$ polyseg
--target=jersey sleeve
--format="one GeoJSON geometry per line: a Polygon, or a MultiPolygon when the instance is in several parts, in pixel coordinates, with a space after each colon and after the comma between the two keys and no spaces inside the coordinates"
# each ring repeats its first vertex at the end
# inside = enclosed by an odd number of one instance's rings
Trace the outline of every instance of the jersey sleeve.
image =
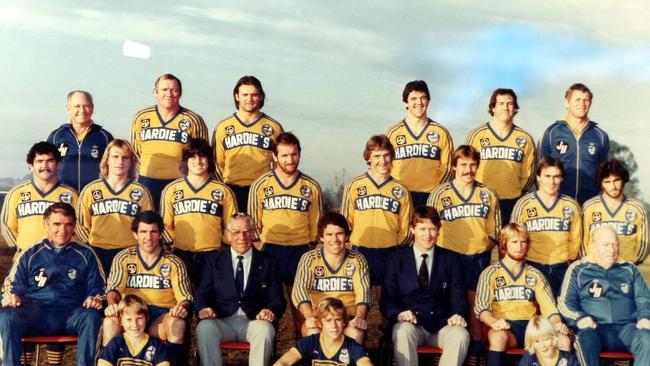
{"type": "Polygon", "coordinates": [[[650,291],[645,281],[643,276],[636,266],[632,266],[634,267],[633,276],[634,296],[637,312],[637,321],[641,319],[650,319],[650,291]]]}
{"type": "Polygon", "coordinates": [[[638,246],[639,250],[637,257],[637,264],[644,262],[650,252],[650,234],[648,226],[648,214],[646,210],[643,205],[639,205],[640,214],[639,223],[637,229],[637,233],[639,242],[638,246]]]}
{"type": "Polygon", "coordinates": [[[91,192],[89,190],[89,186],[88,186],[82,190],[77,206],[77,214],[76,233],[80,240],[85,243],[89,243],[89,238],[92,227],[92,216],[91,214],[92,196],[91,192]]]}
{"type": "Polygon", "coordinates": [[[370,283],[370,276],[366,259],[360,253],[357,257],[357,266],[358,270],[354,272],[353,279],[352,278],[355,291],[355,305],[365,305],[370,308],[372,301],[372,287],[370,283]]]}
{"type": "Polygon", "coordinates": [[[89,297],[101,295],[105,294],[106,284],[106,279],[99,259],[95,252],[89,247],[85,246],[88,250],[88,277],[86,278],[87,290],[86,296],[89,297]]]}
{"type": "Polygon", "coordinates": [[[523,212],[525,204],[524,196],[516,202],[511,214],[510,221],[512,223],[517,223],[523,225],[525,228],[525,224],[523,220],[523,212]]]}
{"type": "Polygon", "coordinates": [[[352,186],[352,180],[345,186],[343,193],[341,207],[341,213],[347,220],[350,226],[350,229],[353,230],[354,224],[354,206],[353,202],[354,198],[353,196],[353,192],[351,192],[352,186]]]}
{"type": "Polygon", "coordinates": [[[580,299],[579,288],[577,280],[577,269],[580,262],[574,262],[566,271],[562,284],[560,294],[558,301],[558,309],[566,321],[569,326],[575,326],[578,320],[579,320],[586,316],[580,304],[580,299]]]}
{"type": "Polygon", "coordinates": [[[172,188],[173,183],[166,186],[163,190],[161,194],[161,198],[160,213],[163,219],[164,228],[163,238],[164,242],[170,244],[173,242],[175,235],[175,217],[173,207],[173,198],[174,192],[172,188]]]}
{"type": "Polygon", "coordinates": [[[474,313],[477,318],[480,318],[480,314],[485,311],[492,312],[491,290],[491,286],[492,274],[494,270],[493,267],[487,267],[481,274],[477,283],[477,287],[476,291],[474,313]]]}
{"type": "Polygon", "coordinates": [[[298,264],[294,284],[291,295],[292,301],[295,307],[297,308],[304,303],[312,303],[309,291],[309,286],[313,281],[311,268],[311,264],[313,260],[313,256],[307,251],[301,258],[298,264]]]}
{"type": "Polygon", "coordinates": [[[207,141],[209,137],[208,130],[208,129],[203,119],[200,115],[193,113],[192,114],[194,118],[194,132],[193,137],[196,138],[202,139],[207,141]]]}
{"type": "Polygon", "coordinates": [[[112,366],[116,364],[118,360],[119,356],[118,349],[119,348],[118,341],[123,335],[119,335],[110,340],[109,343],[102,351],[96,366],[112,366]]]}
{"type": "Polygon", "coordinates": [[[551,128],[550,127],[546,129],[540,142],[538,145],[538,157],[540,161],[543,158],[548,156],[552,156],[552,153],[550,145],[551,141],[550,140],[550,132],[551,128]]]}
{"type": "Polygon", "coordinates": [[[445,183],[451,179],[453,174],[453,170],[451,166],[451,158],[454,150],[453,141],[451,136],[445,129],[446,137],[441,144],[440,159],[440,180],[439,184],[445,183]]]}
{"type": "Polygon", "coordinates": [[[296,349],[301,356],[301,358],[308,358],[317,348],[318,337],[306,336],[297,341],[295,347],[291,349],[296,349]]]}
{"type": "Polygon", "coordinates": [[[535,290],[535,297],[540,309],[541,314],[547,318],[554,314],[559,314],[558,310],[556,306],[553,293],[549,283],[540,271],[538,279],[535,290]]]}
{"type": "Polygon", "coordinates": [[[18,229],[18,221],[15,208],[17,205],[17,196],[15,193],[15,189],[11,189],[7,195],[3,204],[1,213],[0,214],[2,220],[1,227],[1,232],[4,239],[8,246],[13,248],[17,248],[17,238],[19,234],[18,229]]]}
{"type": "Polygon", "coordinates": [[[212,141],[212,147],[214,155],[214,159],[216,167],[216,173],[219,180],[223,181],[223,174],[225,167],[225,152],[222,145],[224,137],[221,132],[220,123],[216,125],[216,126],[213,132],[212,141]]]}
{"type": "Polygon", "coordinates": [[[409,244],[410,238],[409,223],[410,219],[413,209],[412,205],[411,196],[407,189],[403,187],[402,206],[399,213],[399,218],[397,238],[397,246],[405,246],[409,244]]]}
{"type": "Polygon", "coordinates": [[[257,237],[260,237],[263,227],[263,212],[264,214],[262,198],[263,199],[262,193],[263,195],[262,188],[263,184],[265,175],[263,175],[252,183],[249,193],[248,202],[248,212],[254,220],[256,227],[257,233],[257,237]]]}
{"type": "Polygon", "coordinates": [[[124,294],[128,277],[126,265],[127,260],[129,255],[129,249],[124,249],[117,254],[112,263],[109,276],[107,283],[106,289],[106,293],[111,291],[115,291],[122,295],[124,294]]]}
{"type": "Polygon", "coordinates": [[[130,141],[133,148],[135,154],[138,158],[141,157],[141,152],[142,146],[141,148],[140,129],[140,123],[138,123],[138,119],[139,113],[134,116],[134,117],[131,128],[131,141],[130,141]]]}
{"type": "Polygon", "coordinates": [[[502,226],[501,219],[500,207],[497,195],[494,190],[490,190],[491,197],[490,206],[490,213],[487,219],[487,230],[488,236],[492,241],[496,242],[498,239],[500,234],[500,230],[502,226]]]}
{"type": "Polygon", "coordinates": [[[165,346],[162,342],[156,340],[155,345],[155,353],[153,361],[153,366],[170,366],[169,358],[167,350],[165,346]]]}
{"type": "Polygon", "coordinates": [[[185,300],[193,302],[193,297],[192,295],[190,281],[184,264],[181,259],[175,256],[169,256],[173,264],[173,271],[171,277],[172,283],[172,287],[177,304],[185,300]]]}
{"type": "Polygon", "coordinates": [[[582,234],[583,232],[582,238],[581,245],[578,257],[581,258],[586,256],[591,237],[590,221],[589,216],[591,211],[589,205],[585,204],[581,212],[582,220],[581,218],[582,230],[582,234]]]}
{"type": "Polygon", "coordinates": [[[321,187],[318,183],[314,182],[314,187],[313,192],[314,196],[313,203],[310,207],[309,212],[309,224],[310,240],[313,242],[317,242],[318,238],[318,223],[322,215],[323,205],[323,200],[321,187]]]}
{"type": "Polygon", "coordinates": [[[143,192],[144,192],[143,197],[140,202],[140,212],[151,210],[154,210],[153,203],[153,199],[150,192],[149,191],[146,187],[142,186],[143,192]]]}
{"type": "Polygon", "coordinates": [[[365,357],[369,357],[367,352],[364,347],[353,340],[349,339],[348,345],[348,349],[350,354],[350,360],[356,364],[357,362],[365,357]]]}
{"type": "Polygon", "coordinates": [[[534,171],[535,173],[536,153],[537,155],[534,139],[528,135],[529,139],[529,143],[526,147],[526,151],[524,153],[524,158],[520,167],[520,182],[522,189],[522,194],[528,191],[533,185],[535,176],[534,171]]]}
{"type": "Polygon", "coordinates": [[[576,204],[574,207],[575,213],[571,219],[570,227],[569,250],[569,259],[572,260],[576,259],[579,253],[581,247],[583,226],[582,228],[582,220],[580,212],[580,207],[576,204]]]}

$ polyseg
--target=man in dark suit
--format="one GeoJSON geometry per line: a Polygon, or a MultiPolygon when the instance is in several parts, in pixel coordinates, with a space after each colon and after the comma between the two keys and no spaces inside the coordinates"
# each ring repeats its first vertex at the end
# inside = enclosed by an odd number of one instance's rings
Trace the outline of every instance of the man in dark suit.
{"type": "Polygon", "coordinates": [[[443,349],[439,365],[462,365],[466,356],[470,340],[465,318],[468,308],[461,269],[455,253],[435,245],[440,225],[440,218],[436,210],[430,207],[424,206],[415,209],[410,220],[410,231],[414,238],[413,245],[397,252],[390,256],[388,261],[381,306],[383,314],[393,326],[392,337],[397,365],[418,365],[417,346],[422,345],[436,346],[443,349]]]}
{"type": "Polygon", "coordinates": [[[210,255],[206,261],[203,276],[196,295],[196,306],[200,320],[197,326],[197,341],[200,357],[204,365],[221,366],[223,362],[219,343],[231,341],[246,341],[250,343],[249,365],[267,365],[272,354],[275,334],[273,323],[281,316],[286,306],[281,283],[277,274],[277,269],[274,261],[252,247],[256,227],[251,217],[245,214],[237,213],[227,223],[227,237],[231,244],[230,248],[225,247],[221,250],[210,255]]]}

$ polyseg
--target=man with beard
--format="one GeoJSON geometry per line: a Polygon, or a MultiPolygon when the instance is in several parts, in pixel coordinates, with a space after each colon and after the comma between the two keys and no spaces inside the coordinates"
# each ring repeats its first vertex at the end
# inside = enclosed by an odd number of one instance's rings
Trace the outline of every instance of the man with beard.
{"type": "Polygon", "coordinates": [[[261,111],[265,103],[265,93],[259,80],[253,76],[243,76],[237,82],[233,91],[233,98],[237,111],[231,116],[219,122],[215,127],[212,138],[212,146],[219,178],[233,190],[237,198],[238,205],[242,210],[248,207],[247,202],[251,185],[257,178],[271,170],[272,156],[271,152],[273,141],[284,130],[281,124],[261,111]]]}
{"type": "Polygon", "coordinates": [[[524,346],[525,330],[529,320],[539,312],[551,321],[558,333],[558,344],[559,348],[566,351],[570,350],[569,330],[560,317],[549,285],[542,273],[532,266],[525,263],[528,246],[528,233],[522,225],[511,223],[502,228],[500,240],[500,251],[503,255],[500,261],[490,266],[481,273],[478,284],[476,295],[475,315],[488,327],[489,350],[487,362],[488,366],[505,365],[505,349],[515,347],[520,348],[524,346]]]}
{"type": "Polygon", "coordinates": [[[597,177],[597,182],[601,189],[601,193],[585,202],[583,206],[583,253],[587,252],[588,248],[585,248],[591,239],[590,231],[604,224],[613,227],[619,237],[620,251],[620,259],[639,265],[646,259],[650,250],[650,231],[648,227],[648,215],[643,203],[624,194],[625,185],[629,180],[629,172],[621,161],[613,159],[601,164],[597,177]]]}

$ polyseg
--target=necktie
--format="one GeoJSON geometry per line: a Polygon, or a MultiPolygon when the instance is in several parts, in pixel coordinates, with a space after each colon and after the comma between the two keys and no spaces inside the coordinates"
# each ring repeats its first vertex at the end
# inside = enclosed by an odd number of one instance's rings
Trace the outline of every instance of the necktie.
{"type": "Polygon", "coordinates": [[[238,291],[240,297],[242,297],[244,293],[244,281],[243,256],[239,255],[240,256],[237,256],[238,261],[236,270],[235,279],[235,284],[238,291]]]}
{"type": "Polygon", "coordinates": [[[428,254],[421,254],[422,260],[419,268],[418,279],[421,288],[423,289],[427,289],[429,284],[429,279],[428,268],[426,263],[426,259],[428,256],[428,254]]]}

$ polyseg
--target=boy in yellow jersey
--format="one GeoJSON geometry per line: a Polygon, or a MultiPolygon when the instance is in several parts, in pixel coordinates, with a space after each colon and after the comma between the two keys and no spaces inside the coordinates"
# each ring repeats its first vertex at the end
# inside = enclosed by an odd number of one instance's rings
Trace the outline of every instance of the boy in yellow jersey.
{"type": "Polygon", "coordinates": [[[391,176],[392,163],[395,153],[392,144],[385,135],[375,135],[369,139],[364,149],[363,156],[369,166],[368,172],[354,178],[349,181],[344,190],[343,195],[341,212],[346,218],[352,229],[350,240],[352,248],[362,253],[368,262],[372,284],[381,286],[385,275],[386,257],[399,247],[408,243],[409,231],[409,220],[412,210],[411,198],[407,189],[391,176]]]}
{"type": "MultiPolygon", "coordinates": [[[[471,309],[474,305],[476,286],[480,274],[490,263],[491,251],[498,239],[501,226],[501,219],[498,198],[493,189],[475,180],[475,176],[480,162],[479,152],[469,145],[461,145],[453,153],[451,163],[454,174],[453,180],[443,184],[432,191],[427,201],[427,205],[437,210],[443,223],[438,239],[438,246],[457,253],[463,269],[467,298],[471,309]]],[[[472,341],[469,352],[470,357],[475,357],[481,349],[481,325],[475,317],[469,317],[469,329],[472,341]]]]}
{"type": "Polygon", "coordinates": [[[186,172],[185,176],[177,179],[168,185],[162,193],[161,212],[165,226],[164,238],[167,243],[174,243],[174,253],[183,260],[189,272],[191,282],[198,285],[203,271],[203,265],[207,254],[221,248],[223,235],[226,225],[225,218],[231,217],[238,209],[233,192],[224,184],[215,179],[215,171],[211,148],[207,141],[203,139],[191,139],[183,150],[182,159],[183,163],[182,170],[186,172]]]}
{"type": "Polygon", "coordinates": [[[118,139],[109,143],[100,163],[100,179],[91,182],[82,190],[77,208],[78,219],[76,226],[77,234],[83,242],[89,243],[98,256],[105,274],[108,277],[113,259],[120,250],[137,244],[136,240],[130,232],[131,224],[134,218],[140,211],[151,210],[153,207],[150,194],[144,186],[134,181],[137,173],[137,158],[133,152],[131,145],[125,140],[118,139]]]}
{"type": "Polygon", "coordinates": [[[212,136],[212,145],[218,176],[225,183],[229,185],[236,195],[238,206],[243,209],[247,208],[247,203],[250,187],[254,180],[271,169],[272,156],[271,152],[273,140],[284,130],[281,124],[260,111],[265,101],[265,93],[259,80],[253,76],[243,76],[236,84],[233,91],[233,98],[237,111],[231,116],[217,123],[212,136]]]}
{"type": "Polygon", "coordinates": [[[563,164],[555,158],[547,157],[540,161],[536,171],[538,190],[524,196],[518,200],[513,210],[511,221],[525,226],[529,234],[529,250],[527,258],[530,263],[541,271],[549,282],[555,296],[559,296],[560,287],[569,262],[576,258],[580,248],[582,233],[582,226],[579,205],[574,199],[559,193],[564,174],[563,164]]]}
{"type": "Polygon", "coordinates": [[[541,272],[532,266],[526,263],[526,255],[528,247],[528,233],[522,225],[514,223],[508,223],[501,231],[500,244],[501,260],[491,265],[482,272],[478,283],[474,313],[488,328],[489,349],[487,362],[488,366],[505,365],[506,348],[516,347],[520,348],[524,346],[525,329],[529,320],[539,312],[544,316],[549,318],[558,333],[558,341],[560,349],[570,351],[569,329],[563,322],[555,303],[553,294],[547,281],[541,272]]]}
{"type": "Polygon", "coordinates": [[[516,95],[512,89],[495,89],[490,98],[488,112],[493,116],[491,121],[472,130],[467,138],[466,144],[473,146],[480,154],[481,163],[476,174],[476,179],[494,189],[499,197],[502,223],[509,222],[512,210],[518,198],[528,191],[534,182],[534,168],[536,153],[535,144],[531,135],[513,123],[513,119],[519,108],[516,95]]]}
{"type": "Polygon", "coordinates": [[[186,319],[190,313],[193,299],[189,280],[183,263],[180,258],[162,249],[161,240],[164,227],[162,217],[152,211],[143,211],[134,219],[131,229],[138,242],[137,246],[122,250],[114,259],[106,289],[108,305],[105,310],[106,317],[103,324],[103,345],[106,346],[110,340],[120,332],[120,325],[117,316],[118,303],[124,295],[134,294],[143,299],[148,306],[150,315],[147,327],[149,334],[166,342],[171,365],[175,365],[185,358],[183,343],[186,326],[186,319]]]}
{"type": "Polygon", "coordinates": [[[367,264],[365,258],[358,252],[346,248],[350,233],[349,225],[344,217],[337,213],[327,213],[320,219],[318,227],[318,234],[323,244],[323,248],[312,250],[303,255],[298,265],[295,284],[291,295],[293,303],[298,309],[301,315],[299,328],[303,337],[320,332],[314,312],[314,304],[318,304],[323,299],[329,297],[341,300],[351,320],[345,328],[344,334],[362,345],[367,327],[366,316],[371,303],[371,287],[367,264]]]}
{"type": "Polygon", "coordinates": [[[618,236],[620,248],[620,259],[639,265],[646,259],[650,250],[648,220],[648,215],[643,203],[624,194],[624,188],[629,179],[629,172],[621,161],[613,159],[601,164],[597,176],[597,182],[601,190],[600,194],[584,202],[582,213],[583,227],[583,253],[589,252],[586,244],[590,243],[592,230],[599,226],[606,225],[613,227],[618,236]]]}
{"type": "Polygon", "coordinates": [[[180,100],[182,93],[182,85],[180,80],[172,74],[164,74],[155,81],[154,92],[157,99],[157,104],[143,109],[136,114],[131,129],[131,143],[140,161],[138,181],[150,191],[157,211],[162,189],[173,180],[181,176],[180,165],[183,146],[192,138],[208,139],[208,130],[201,116],[180,105],[180,100]]]}
{"type": "Polygon", "coordinates": [[[8,246],[20,252],[41,241],[45,236],[43,229],[43,214],[46,208],[56,202],[63,202],[75,206],[77,199],[77,192],[71,187],[61,184],[57,178],[57,172],[61,158],[60,153],[54,145],[43,141],[35,144],[31,147],[27,155],[27,162],[32,175],[31,181],[24,181],[12,188],[5,197],[1,215],[2,219],[2,235],[8,246]]]}
{"type": "Polygon", "coordinates": [[[430,94],[426,83],[421,80],[407,82],[402,96],[408,115],[401,121],[396,123],[387,130],[386,135],[395,149],[395,158],[393,162],[392,176],[403,184],[410,191],[413,207],[424,206],[430,192],[440,184],[447,181],[450,177],[451,172],[450,161],[453,150],[453,142],[450,134],[443,126],[427,117],[427,111],[430,100],[430,94]]]}

